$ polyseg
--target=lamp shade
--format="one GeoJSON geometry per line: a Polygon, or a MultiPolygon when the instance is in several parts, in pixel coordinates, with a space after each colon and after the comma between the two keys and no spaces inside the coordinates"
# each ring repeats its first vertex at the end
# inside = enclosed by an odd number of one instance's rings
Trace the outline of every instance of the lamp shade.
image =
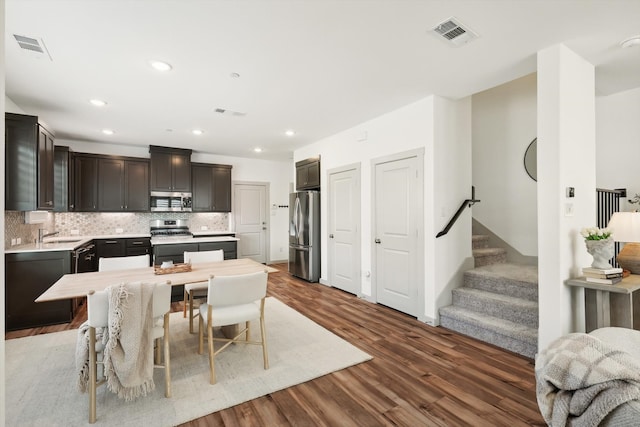
{"type": "Polygon", "coordinates": [[[607,227],[611,230],[614,241],[623,242],[640,242],[640,212],[615,212],[612,216],[607,227]]]}

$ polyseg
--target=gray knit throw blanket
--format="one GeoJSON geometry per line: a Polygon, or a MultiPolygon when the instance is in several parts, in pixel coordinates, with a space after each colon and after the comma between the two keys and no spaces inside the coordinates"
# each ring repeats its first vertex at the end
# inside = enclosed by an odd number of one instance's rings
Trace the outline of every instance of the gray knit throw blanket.
{"type": "Polygon", "coordinates": [[[538,405],[546,422],[552,427],[573,426],[597,426],[612,411],[625,402],[640,399],[640,362],[627,353],[611,347],[595,337],[582,333],[574,333],[557,339],[537,356],[535,367],[538,405]]]}
{"type": "MultiPolygon", "coordinates": [[[[153,357],[153,291],[156,284],[136,283],[124,283],[107,288],[109,303],[108,329],[97,329],[97,341],[101,340],[104,346],[103,355],[104,371],[108,389],[127,401],[144,396],[155,388],[153,377],[154,362],[153,357]]],[[[76,364],[79,375],[78,387],[81,392],[87,391],[88,381],[88,327],[85,323],[80,327],[76,349],[76,364]]]]}

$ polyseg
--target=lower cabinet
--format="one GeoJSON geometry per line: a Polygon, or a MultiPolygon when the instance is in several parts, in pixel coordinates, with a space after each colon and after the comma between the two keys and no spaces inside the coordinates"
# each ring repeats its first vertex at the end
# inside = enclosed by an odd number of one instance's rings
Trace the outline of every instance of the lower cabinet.
{"type": "MultiPolygon", "coordinates": [[[[229,242],[208,242],[190,243],[153,245],[153,265],[160,265],[166,261],[171,261],[175,264],[184,262],[184,251],[193,252],[215,250],[223,249],[224,253],[224,259],[237,259],[237,241],[229,242]]],[[[183,298],[184,286],[172,286],[172,301],[181,301],[183,298]]]]}
{"type": "Polygon", "coordinates": [[[62,276],[71,273],[71,251],[52,251],[50,252],[37,252],[5,254],[5,305],[6,331],[70,322],[72,318],[72,300],[67,300],[37,303],[33,301],[42,294],[62,276]]]}
{"type": "Polygon", "coordinates": [[[95,239],[96,246],[97,258],[103,258],[118,257],[144,255],[147,254],[151,255],[151,249],[150,238],[146,237],[141,238],[126,238],[104,239],[95,239]]]}

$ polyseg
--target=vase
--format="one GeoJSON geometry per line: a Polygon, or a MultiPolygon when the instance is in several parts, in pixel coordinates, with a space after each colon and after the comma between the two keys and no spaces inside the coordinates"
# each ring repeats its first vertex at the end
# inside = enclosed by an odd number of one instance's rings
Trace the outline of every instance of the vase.
{"type": "Polygon", "coordinates": [[[606,239],[598,240],[585,240],[588,253],[593,256],[593,261],[591,265],[592,268],[603,269],[609,269],[613,268],[609,261],[614,256],[614,241],[611,237],[606,239]]]}

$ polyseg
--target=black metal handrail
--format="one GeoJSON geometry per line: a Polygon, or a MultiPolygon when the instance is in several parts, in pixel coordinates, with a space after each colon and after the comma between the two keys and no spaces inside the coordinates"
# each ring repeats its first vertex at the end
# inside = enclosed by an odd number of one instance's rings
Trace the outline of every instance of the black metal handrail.
{"type": "Polygon", "coordinates": [[[436,239],[440,237],[447,234],[450,229],[462,213],[466,206],[471,207],[476,203],[481,201],[476,199],[475,198],[475,187],[472,186],[472,194],[471,199],[465,199],[460,206],[445,228],[436,235],[436,239]]]}

